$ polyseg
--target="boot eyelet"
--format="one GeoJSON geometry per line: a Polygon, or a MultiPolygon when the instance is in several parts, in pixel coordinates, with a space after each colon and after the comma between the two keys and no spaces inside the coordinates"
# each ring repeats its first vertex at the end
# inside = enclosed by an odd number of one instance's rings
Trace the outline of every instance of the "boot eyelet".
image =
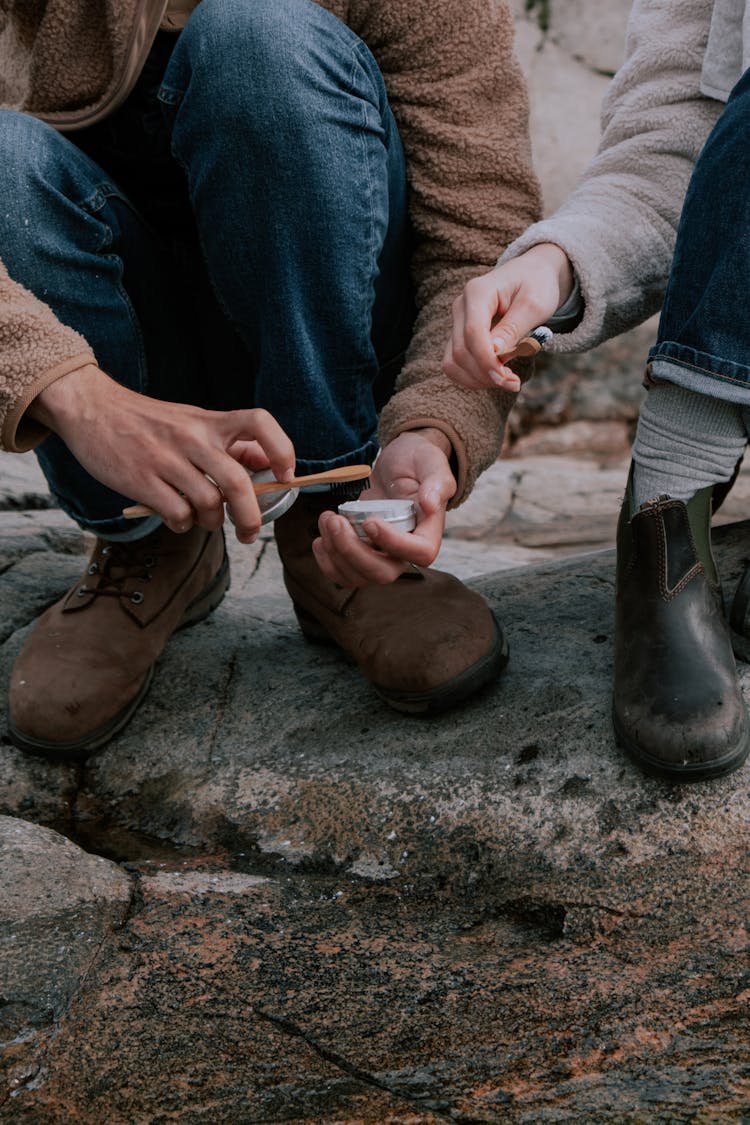
{"type": "Polygon", "coordinates": [[[143,560],[143,564],[148,570],[156,565],[156,558],[152,555],[147,555],[143,560]]]}
{"type": "Polygon", "coordinates": [[[83,585],[78,589],[77,594],[78,597],[82,597],[86,595],[89,591],[87,586],[83,585]]]}
{"type": "Polygon", "coordinates": [[[111,552],[111,548],[112,547],[109,546],[102,548],[101,552],[102,556],[108,556],[111,552]]]}
{"type": "Polygon", "coordinates": [[[137,605],[141,604],[144,600],[144,594],[140,591],[136,591],[130,596],[130,600],[132,604],[137,605]]]}
{"type": "Polygon", "coordinates": [[[97,573],[99,569],[98,564],[93,563],[88,567],[87,574],[93,575],[97,573]]]}

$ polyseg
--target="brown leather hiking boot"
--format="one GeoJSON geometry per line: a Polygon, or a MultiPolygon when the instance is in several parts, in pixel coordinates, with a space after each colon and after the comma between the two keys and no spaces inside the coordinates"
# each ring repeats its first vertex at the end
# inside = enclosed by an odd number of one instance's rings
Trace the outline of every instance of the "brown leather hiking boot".
{"type": "Polygon", "coordinates": [[[502,631],[484,599],[452,576],[430,569],[410,571],[391,584],[352,590],[337,586],[321,573],[310,546],[318,533],[317,520],[322,511],[335,506],[327,494],[303,496],[274,525],[286,585],[304,636],[311,641],[336,644],[353,660],[384,701],[399,711],[418,714],[435,714],[461,702],[482,687],[496,679],[508,661],[508,646],[502,631]]]}
{"type": "Polygon", "coordinates": [[[661,496],[631,514],[630,488],[626,494],[618,529],[618,537],[613,720],[618,742],[643,769],[678,781],[716,777],[736,769],[746,759],[750,745],[750,723],[742,696],[723,609],[719,579],[710,546],[711,487],[698,492],[687,504],[661,496]]]}
{"type": "Polygon", "coordinates": [[[155,662],[175,630],[200,620],[220,603],[229,585],[229,570],[222,531],[209,532],[197,527],[180,536],[163,527],[135,543],[107,543],[98,539],[83,579],[39,618],[16,661],[11,675],[9,732],[14,743],[23,751],[69,761],[79,761],[101,746],[127,723],[148,689],[155,662]]]}

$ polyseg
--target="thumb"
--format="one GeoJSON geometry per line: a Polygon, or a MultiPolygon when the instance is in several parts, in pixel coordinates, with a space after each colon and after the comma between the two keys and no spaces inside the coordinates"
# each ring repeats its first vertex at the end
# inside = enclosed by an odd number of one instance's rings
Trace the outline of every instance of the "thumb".
{"type": "Polygon", "coordinates": [[[420,486],[418,500],[421,508],[425,515],[431,515],[445,510],[449,501],[456,491],[457,483],[450,472],[430,475],[420,486]]]}
{"type": "Polygon", "coordinates": [[[539,326],[540,322],[539,318],[540,314],[538,307],[530,302],[521,299],[517,299],[512,303],[498,323],[493,327],[491,334],[494,351],[497,356],[508,357],[516,348],[522,339],[539,326]]]}

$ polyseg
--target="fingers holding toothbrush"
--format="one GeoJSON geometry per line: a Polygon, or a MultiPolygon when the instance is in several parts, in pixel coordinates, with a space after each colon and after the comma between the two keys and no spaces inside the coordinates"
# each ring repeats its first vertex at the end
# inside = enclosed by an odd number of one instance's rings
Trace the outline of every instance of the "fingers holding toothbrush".
{"type": "Polygon", "coordinates": [[[545,344],[552,332],[539,330],[564,302],[573,287],[573,273],[569,260],[560,248],[551,244],[543,244],[481,276],[469,281],[453,306],[453,329],[444,354],[443,369],[446,375],[459,385],[472,389],[496,387],[513,392],[520,390],[520,377],[507,364],[516,356],[532,354],[545,344]]]}

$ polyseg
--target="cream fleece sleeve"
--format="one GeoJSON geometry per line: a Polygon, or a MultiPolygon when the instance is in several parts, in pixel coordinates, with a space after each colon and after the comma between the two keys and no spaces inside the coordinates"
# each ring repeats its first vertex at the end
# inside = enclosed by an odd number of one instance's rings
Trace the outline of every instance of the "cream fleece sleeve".
{"type": "Polygon", "coordinates": [[[571,196],[551,217],[532,226],[504,252],[501,263],[545,241],[557,244],[568,254],[580,282],[585,308],[583,320],[571,334],[555,336],[549,350],[570,351],[587,349],[640,323],[660,308],[669,272],[681,208],[694,163],[723,105],[700,94],[700,76],[713,6],[710,0],[636,0],[629,19],[626,60],[614,79],[602,106],[602,136],[600,147],[571,196]]]}

